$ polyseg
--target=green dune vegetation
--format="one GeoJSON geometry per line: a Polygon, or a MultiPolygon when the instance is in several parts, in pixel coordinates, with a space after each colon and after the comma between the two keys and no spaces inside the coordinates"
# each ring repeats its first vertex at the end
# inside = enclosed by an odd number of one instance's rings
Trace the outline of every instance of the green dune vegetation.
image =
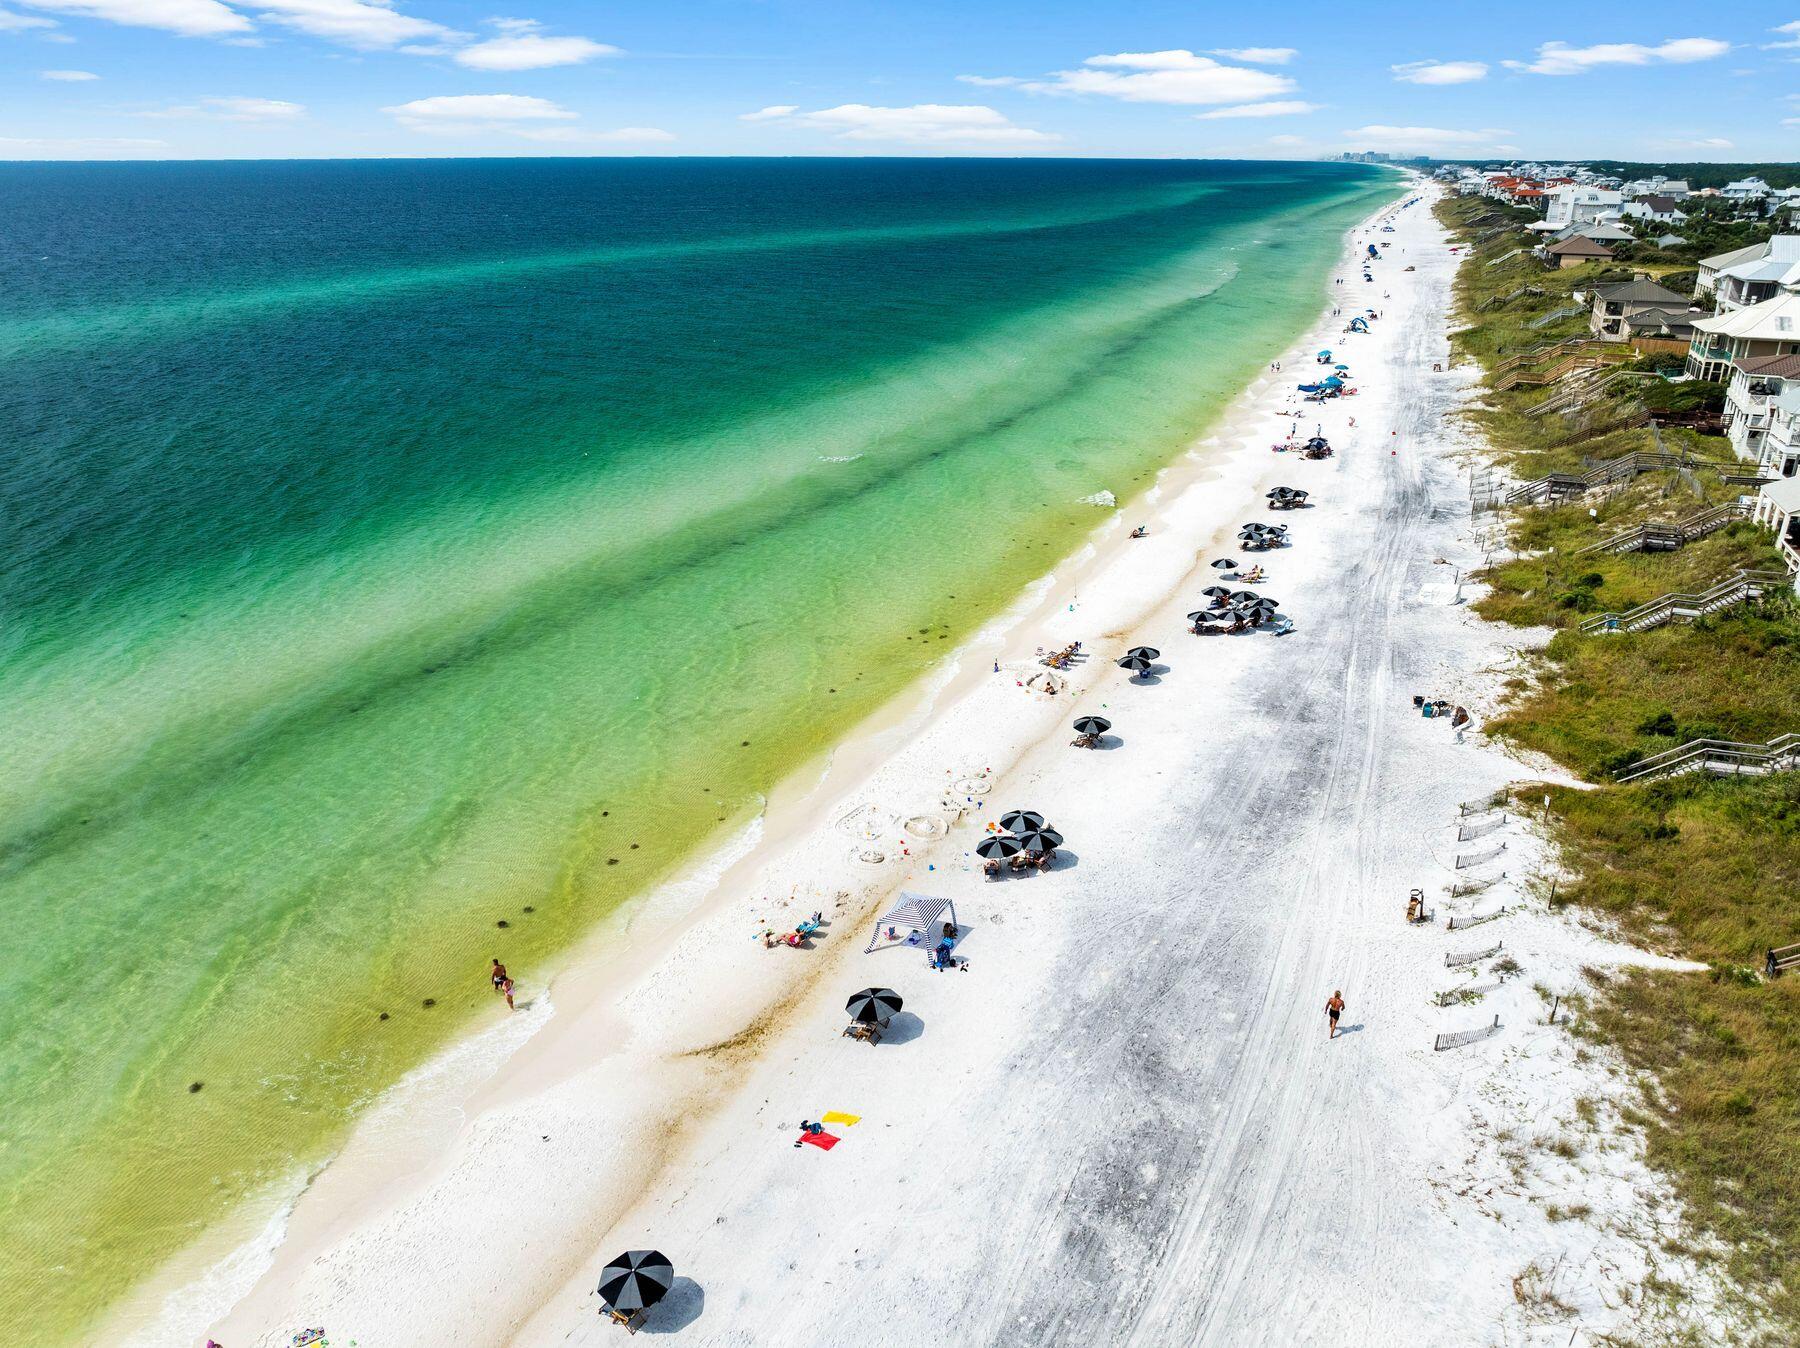
{"type": "Polygon", "coordinates": [[[1492,588],[1477,607],[1489,620],[1555,631],[1491,731],[1563,764],[1592,788],[1546,787],[1548,818],[1566,873],[1552,900],[1601,912],[1646,947],[1702,965],[1699,971],[1593,972],[1576,1031],[1614,1046],[1637,1076],[1641,1099],[1627,1117],[1646,1131],[1650,1161],[1666,1173],[1732,1279],[1766,1305],[1785,1343],[1800,1331],[1800,975],[1765,980],[1765,952],[1800,940],[1800,774],[1723,778],[1701,773],[1630,786],[1615,779],[1641,760],[1702,736],[1754,743],[1800,729],[1800,609],[1791,590],[1651,631],[1583,635],[1580,623],[1676,591],[1699,591],[1737,570],[1778,566],[1771,535],[1742,520],[1669,552],[1578,553],[1598,539],[1647,521],[1680,519],[1734,501],[1751,488],[1729,477],[1744,470],[1722,437],[1650,422],[1647,412],[1702,412],[1723,397],[1718,385],[1666,383],[1655,370],[1681,357],[1599,353],[1600,369],[1558,368],[1562,353],[1533,349],[1587,332],[1572,293],[1647,269],[1678,289],[1693,277],[1679,261],[1545,270],[1517,226],[1531,217],[1475,198],[1448,198],[1439,214],[1470,250],[1458,280],[1459,354],[1484,366],[1487,394],[1472,416],[1514,478],[1583,473],[1634,454],[1677,455],[1677,462],[1559,504],[1502,508],[1478,516],[1479,526],[1506,530],[1511,548],[1480,577],[1492,588]]]}

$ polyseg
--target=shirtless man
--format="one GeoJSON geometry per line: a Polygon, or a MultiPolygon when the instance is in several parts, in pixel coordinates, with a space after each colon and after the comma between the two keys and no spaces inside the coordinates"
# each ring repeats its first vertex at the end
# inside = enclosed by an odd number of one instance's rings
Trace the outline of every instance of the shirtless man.
{"type": "Polygon", "coordinates": [[[493,958],[490,976],[491,985],[496,992],[500,991],[504,983],[508,980],[509,976],[505,967],[497,958],[493,958]]]}
{"type": "Polygon", "coordinates": [[[1337,1031],[1340,1016],[1345,1007],[1345,1003],[1340,990],[1335,990],[1325,1005],[1329,1028],[1328,1039],[1334,1039],[1337,1031]]]}

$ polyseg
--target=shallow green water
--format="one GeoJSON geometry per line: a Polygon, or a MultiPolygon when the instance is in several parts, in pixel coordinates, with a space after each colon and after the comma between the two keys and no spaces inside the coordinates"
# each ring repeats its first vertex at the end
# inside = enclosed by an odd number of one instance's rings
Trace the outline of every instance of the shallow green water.
{"type": "Polygon", "coordinates": [[[1342,231],[1391,193],[1385,178],[1350,166],[1141,163],[469,161],[425,164],[0,166],[0,916],[21,989],[0,1003],[0,1265],[0,1315],[59,1342],[234,1202],[326,1153],[358,1108],[470,1019],[496,1013],[483,978],[490,953],[530,979],[557,950],[755,805],[778,776],[872,710],[1073,547],[1097,517],[1078,497],[1138,489],[1314,314],[1342,231]]]}

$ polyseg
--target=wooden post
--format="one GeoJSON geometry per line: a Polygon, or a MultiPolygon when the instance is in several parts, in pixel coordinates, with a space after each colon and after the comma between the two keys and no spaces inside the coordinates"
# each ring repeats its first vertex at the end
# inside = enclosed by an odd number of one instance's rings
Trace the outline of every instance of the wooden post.
{"type": "Polygon", "coordinates": [[[1546,1024],[1553,1025],[1556,1023],[1556,1018],[1560,1003],[1560,996],[1553,997],[1553,1005],[1546,1024]]]}

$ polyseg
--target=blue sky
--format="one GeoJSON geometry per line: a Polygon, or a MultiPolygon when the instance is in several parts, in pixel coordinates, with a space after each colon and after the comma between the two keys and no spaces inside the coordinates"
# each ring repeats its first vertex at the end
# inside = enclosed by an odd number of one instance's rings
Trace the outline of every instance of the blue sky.
{"type": "Polygon", "coordinates": [[[545,0],[0,0],[0,158],[160,158],[578,154],[922,154],[1305,157],[1363,148],[1432,155],[1782,160],[1800,159],[1800,10],[1750,5],[1509,3],[1212,5],[1051,0],[918,0],[886,5],[857,0],[628,0],[606,5],[545,0]]]}

